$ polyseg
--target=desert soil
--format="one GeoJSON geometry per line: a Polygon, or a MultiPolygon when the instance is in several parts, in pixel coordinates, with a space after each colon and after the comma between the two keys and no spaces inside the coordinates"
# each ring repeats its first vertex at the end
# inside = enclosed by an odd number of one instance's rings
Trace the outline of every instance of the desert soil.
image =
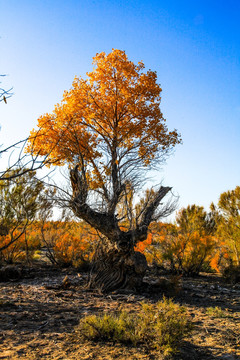
{"type": "Polygon", "coordinates": [[[87,273],[80,273],[72,269],[63,270],[41,265],[41,266],[24,269],[24,276],[17,280],[0,282],[0,359],[50,359],[59,360],[76,359],[80,360],[89,359],[129,359],[164,359],[163,355],[146,349],[142,346],[137,348],[110,343],[81,342],[74,334],[80,318],[85,315],[116,311],[121,306],[136,312],[142,300],[154,302],[161,300],[164,294],[173,297],[175,302],[185,306],[194,326],[192,333],[181,342],[179,350],[171,359],[178,360],[210,359],[229,360],[240,359],[240,285],[227,285],[220,277],[213,275],[203,275],[196,278],[181,278],[178,291],[172,292],[168,289],[164,289],[164,281],[159,281],[160,275],[150,275],[144,280],[152,286],[147,285],[140,294],[128,293],[103,295],[97,292],[90,292],[84,288],[87,277],[87,273]],[[221,314],[210,315],[207,309],[216,306],[223,310],[221,314]],[[67,283],[63,281],[67,274],[67,283]]]}

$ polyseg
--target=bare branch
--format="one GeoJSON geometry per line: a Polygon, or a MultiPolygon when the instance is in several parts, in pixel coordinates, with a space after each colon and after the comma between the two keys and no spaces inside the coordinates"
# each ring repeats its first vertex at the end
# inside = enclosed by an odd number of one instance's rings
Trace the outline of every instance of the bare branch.
{"type": "MultiPolygon", "coordinates": [[[[14,94],[11,92],[13,88],[11,88],[7,90],[3,88],[0,88],[0,102],[4,101],[5,104],[7,104],[7,99],[11,97],[14,94]]],[[[4,77],[7,75],[0,75],[0,77],[4,77]]]]}

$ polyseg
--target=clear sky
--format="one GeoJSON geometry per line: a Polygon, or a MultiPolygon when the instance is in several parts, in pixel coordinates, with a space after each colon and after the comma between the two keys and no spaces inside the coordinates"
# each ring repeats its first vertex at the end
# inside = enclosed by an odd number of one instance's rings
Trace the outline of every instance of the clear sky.
{"type": "Polygon", "coordinates": [[[0,103],[0,144],[8,145],[25,137],[36,124],[38,116],[53,109],[54,104],[60,101],[64,90],[69,89],[75,75],[85,76],[86,72],[92,70],[92,58],[98,51],[110,52],[112,48],[125,50],[130,60],[137,62],[141,60],[145,63],[146,69],[156,70],[162,89],[162,110],[170,129],[177,128],[182,134],[183,144],[177,147],[175,153],[162,169],[157,180],[164,179],[164,184],[173,186],[174,192],[180,195],[179,207],[194,203],[203,206],[207,209],[212,200],[216,203],[220,193],[240,185],[240,1],[229,1],[198,0],[194,1],[160,0],[119,1],[115,0],[43,0],[39,1],[15,0],[0,1],[0,73],[9,74],[1,81],[4,88],[14,86],[14,96],[9,100],[7,105],[0,103]]]}

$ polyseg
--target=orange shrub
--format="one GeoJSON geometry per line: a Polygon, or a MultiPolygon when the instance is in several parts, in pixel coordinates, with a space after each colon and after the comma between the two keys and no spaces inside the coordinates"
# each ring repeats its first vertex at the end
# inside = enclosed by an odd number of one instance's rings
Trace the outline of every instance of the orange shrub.
{"type": "Polygon", "coordinates": [[[149,233],[146,240],[143,241],[136,244],[136,246],[134,248],[135,251],[140,251],[138,252],[144,253],[145,249],[152,243],[152,235],[153,234],[149,233]]]}
{"type": "Polygon", "coordinates": [[[75,267],[78,267],[90,262],[93,254],[93,250],[90,242],[86,239],[82,239],[77,236],[70,234],[66,234],[57,239],[53,248],[54,255],[57,262],[62,265],[67,265],[67,266],[71,265],[75,267]]]}
{"type": "Polygon", "coordinates": [[[151,226],[150,230],[152,233],[151,242],[147,243],[147,241],[139,244],[140,251],[143,251],[149,263],[168,268],[175,273],[179,273],[187,275],[192,275],[197,274],[207,265],[214,266],[214,257],[216,258],[215,262],[217,262],[216,248],[217,240],[214,236],[207,235],[203,232],[196,231],[190,232],[183,232],[176,225],[160,223],[156,223],[151,226]]]}
{"type": "Polygon", "coordinates": [[[82,222],[70,222],[53,221],[42,224],[42,228],[41,232],[42,236],[42,244],[47,247],[47,255],[52,263],[58,264],[62,266],[70,266],[79,267],[87,264],[91,261],[96,244],[98,239],[97,234],[90,226],[82,222]]]}
{"type": "MultiPolygon", "coordinates": [[[[42,247],[45,247],[47,256],[53,264],[63,265],[67,266],[71,265],[77,267],[90,262],[98,239],[96,232],[87,225],[83,223],[58,221],[50,221],[45,223],[41,223],[36,221],[28,227],[27,231],[12,244],[0,253],[0,260],[9,263],[19,262],[32,260],[34,254],[36,250],[42,247]]],[[[10,234],[6,236],[0,236],[0,246],[3,246],[11,241],[11,236],[10,234]]],[[[13,236],[17,237],[18,233],[15,231],[13,236]]]]}
{"type": "Polygon", "coordinates": [[[220,241],[218,240],[219,243],[216,248],[213,254],[212,253],[212,257],[210,260],[210,267],[215,271],[219,273],[222,273],[227,266],[231,265],[231,257],[229,253],[229,250],[224,241],[220,241]]]}
{"type": "MultiPolygon", "coordinates": [[[[35,251],[35,250],[39,249],[40,243],[39,239],[35,236],[30,235],[30,237],[27,232],[21,235],[18,239],[5,249],[0,252],[1,260],[5,262],[10,264],[19,261],[21,262],[27,260],[25,259],[31,260],[35,251]]],[[[11,235],[9,234],[5,236],[0,236],[0,247],[1,247],[8,244],[11,240],[11,235]]],[[[20,233],[15,231],[14,235],[15,239],[20,233]]]]}

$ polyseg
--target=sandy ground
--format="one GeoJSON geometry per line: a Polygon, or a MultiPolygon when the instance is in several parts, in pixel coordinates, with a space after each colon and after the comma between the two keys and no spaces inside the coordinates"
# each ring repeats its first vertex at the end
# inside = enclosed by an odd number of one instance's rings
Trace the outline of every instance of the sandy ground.
{"type": "MultiPolygon", "coordinates": [[[[226,285],[221,278],[211,275],[202,276],[196,279],[181,279],[179,291],[171,294],[159,284],[152,287],[147,287],[139,294],[117,294],[103,295],[96,292],[87,291],[84,287],[87,277],[86,273],[78,273],[74,270],[60,270],[45,266],[25,270],[23,277],[17,281],[0,282],[0,359],[93,359],[153,359],[165,359],[160,353],[150,352],[142,347],[137,348],[109,343],[82,342],[74,337],[74,332],[80,318],[87,314],[117,311],[120,305],[136,312],[142,300],[154,302],[160,300],[163,294],[173,296],[174,301],[185,306],[194,324],[194,328],[190,336],[182,342],[178,353],[171,358],[176,360],[213,359],[224,359],[229,360],[240,359],[240,284],[233,286],[226,285]],[[210,315],[206,309],[218,306],[222,311],[221,316],[210,315]],[[68,283],[63,286],[63,279],[68,276],[68,283]]],[[[147,283],[158,283],[159,276],[152,275],[145,279],[147,283]]]]}

